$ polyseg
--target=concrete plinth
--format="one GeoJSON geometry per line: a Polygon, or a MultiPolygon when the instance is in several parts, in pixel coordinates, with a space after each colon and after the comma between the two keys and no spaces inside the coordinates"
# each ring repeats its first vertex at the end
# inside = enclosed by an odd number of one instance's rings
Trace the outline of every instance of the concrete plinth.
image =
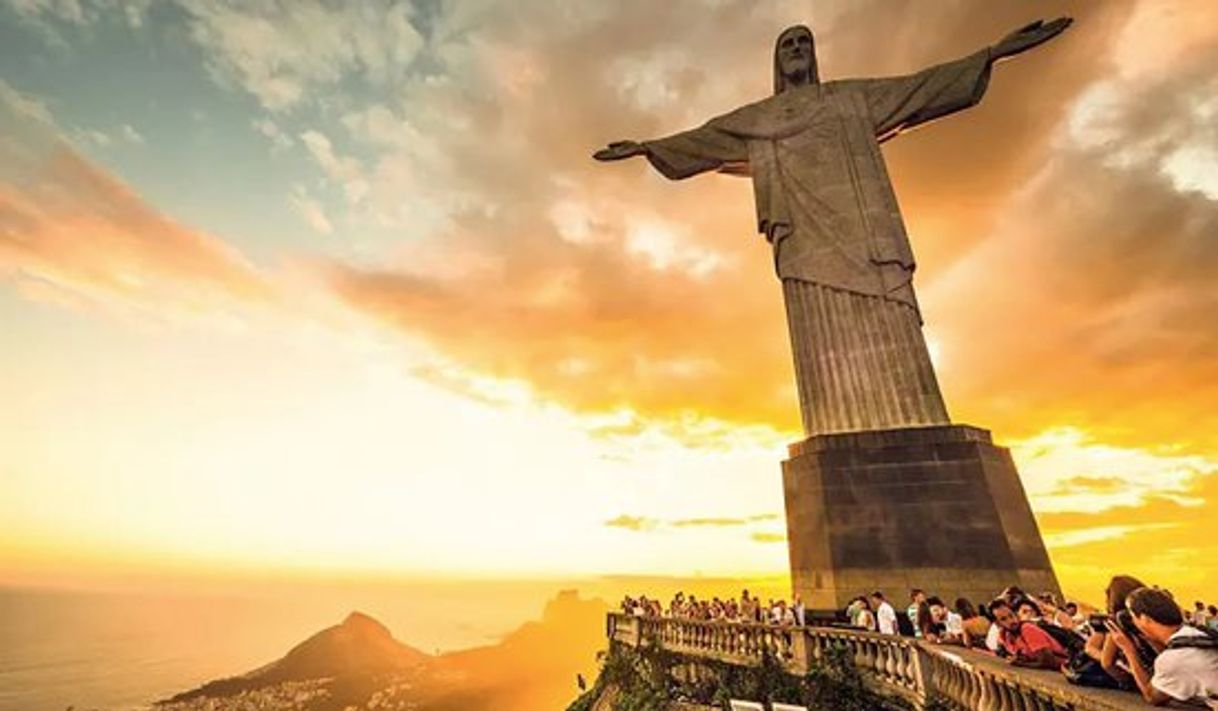
{"type": "Polygon", "coordinates": [[[958,596],[985,602],[1008,585],[1018,585],[1029,592],[1061,591],[1009,451],[992,443],[989,431],[960,424],[813,436],[790,447],[790,458],[782,464],[790,560],[794,587],[811,609],[842,609],[853,597],[881,589],[899,609],[907,604],[909,588],[919,587],[952,603],[958,596]]]}

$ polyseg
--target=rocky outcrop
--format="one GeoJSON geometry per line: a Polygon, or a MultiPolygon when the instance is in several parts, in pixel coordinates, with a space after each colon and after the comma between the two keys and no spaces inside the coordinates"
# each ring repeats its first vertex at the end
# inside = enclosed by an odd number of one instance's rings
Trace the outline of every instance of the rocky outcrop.
{"type": "Polygon", "coordinates": [[[205,697],[227,697],[289,682],[303,682],[321,679],[346,679],[384,676],[401,673],[418,667],[432,657],[394,639],[386,627],[371,617],[359,612],[353,612],[340,624],[324,629],[294,647],[281,659],[243,675],[210,682],[198,688],[172,697],[168,702],[178,702],[205,697]]]}

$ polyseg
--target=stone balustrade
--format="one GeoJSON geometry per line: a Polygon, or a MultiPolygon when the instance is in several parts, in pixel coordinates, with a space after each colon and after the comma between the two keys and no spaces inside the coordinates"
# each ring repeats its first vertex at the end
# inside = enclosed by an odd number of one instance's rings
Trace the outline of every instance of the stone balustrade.
{"type": "Polygon", "coordinates": [[[792,664],[794,660],[794,639],[797,635],[795,629],[756,624],[727,624],[712,622],[684,620],[679,624],[668,624],[673,621],[661,618],[638,618],[642,639],[656,640],[666,649],[679,653],[712,658],[729,663],[747,665],[759,660],[768,655],[784,664],[792,664]]]}
{"type": "Polygon", "coordinates": [[[909,638],[828,627],[779,627],[768,625],[629,616],[614,612],[607,618],[609,639],[634,647],[652,644],[693,659],[710,659],[742,666],[758,665],[767,654],[795,674],[804,674],[835,648],[844,648],[868,686],[883,694],[898,697],[920,709],[936,698],[957,709],[989,711],[1127,711],[1148,708],[1136,694],[1070,685],[1059,673],[1015,668],[988,654],[956,647],[933,645],[909,638]]]}

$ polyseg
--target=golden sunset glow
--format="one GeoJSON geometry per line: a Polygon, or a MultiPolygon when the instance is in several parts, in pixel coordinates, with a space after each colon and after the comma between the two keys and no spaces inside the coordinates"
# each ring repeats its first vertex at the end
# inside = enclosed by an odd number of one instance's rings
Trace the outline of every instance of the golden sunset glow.
{"type": "Polygon", "coordinates": [[[917,286],[936,365],[953,420],[992,429],[996,441],[1012,448],[1065,592],[1098,602],[1107,577],[1122,571],[1206,600],[1218,589],[1218,436],[1218,81],[1218,5],[1187,0],[886,3],[834,1],[657,4],[614,3],[471,3],[392,21],[314,4],[166,3],[115,20],[87,1],[75,20],[51,3],[1,2],[0,161],[0,583],[81,585],[176,576],[539,578],[604,574],[781,578],[787,569],[779,461],[799,433],[789,342],[770,250],[756,233],[749,181],[717,175],[671,184],[639,165],[595,166],[589,153],[609,140],[668,135],[766,93],[774,32],[792,21],[814,25],[822,72],[833,77],[898,73],[977,49],[1031,18],[1071,14],[1077,23],[1060,43],[996,69],[989,94],[977,109],[902,137],[884,149],[919,263],[917,286]]]}

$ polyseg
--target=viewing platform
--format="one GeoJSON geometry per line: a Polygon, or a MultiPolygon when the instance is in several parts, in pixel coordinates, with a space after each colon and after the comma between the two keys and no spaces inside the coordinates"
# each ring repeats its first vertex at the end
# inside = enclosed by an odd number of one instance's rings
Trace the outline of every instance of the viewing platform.
{"type": "Polygon", "coordinates": [[[1130,711],[1151,709],[1136,693],[1076,686],[1056,672],[1016,668],[991,655],[963,648],[925,643],[911,638],[829,627],[784,627],[749,623],[711,622],[610,613],[606,622],[609,641],[636,648],[655,644],[692,662],[702,659],[746,667],[759,666],[768,654],[793,676],[804,676],[834,648],[843,648],[869,689],[883,696],[901,700],[917,709],[927,709],[934,701],[956,709],[990,711],[1130,711]]]}

